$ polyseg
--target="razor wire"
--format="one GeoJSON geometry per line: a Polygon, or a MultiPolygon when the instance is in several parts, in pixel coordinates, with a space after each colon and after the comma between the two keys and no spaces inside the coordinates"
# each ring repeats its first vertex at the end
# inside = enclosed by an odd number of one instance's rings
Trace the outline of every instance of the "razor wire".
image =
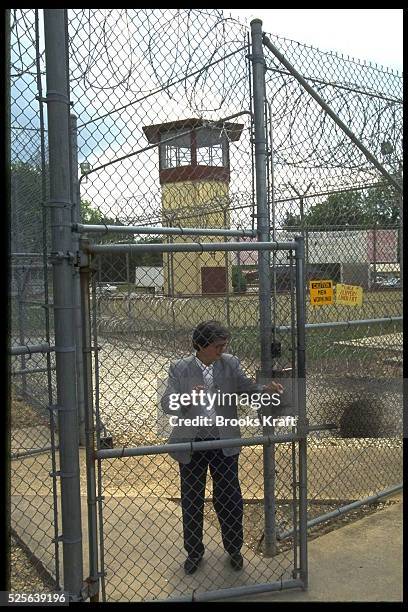
{"type": "MultiPolygon", "coordinates": [[[[188,235],[188,227],[253,229],[256,225],[250,50],[248,29],[215,9],[68,9],[68,21],[72,112],[76,115],[82,223],[183,228],[186,236],[108,234],[89,235],[94,243],[201,241],[188,235]]],[[[307,330],[307,405],[310,424],[333,423],[337,429],[310,435],[309,447],[310,518],[381,490],[401,480],[401,409],[400,405],[402,292],[399,282],[401,267],[401,198],[283,66],[266,50],[266,116],[269,160],[268,172],[271,233],[274,240],[290,240],[296,232],[304,235],[306,246],[306,281],[322,279],[364,287],[363,306],[307,306],[307,323],[317,325],[360,320],[366,323],[307,330]]],[[[92,303],[101,433],[99,445],[123,446],[154,444],[159,441],[152,420],[158,378],[164,378],[171,361],[189,352],[193,324],[214,317],[232,329],[231,348],[239,356],[246,373],[254,377],[259,366],[258,292],[257,253],[249,252],[202,254],[200,264],[179,254],[100,254],[95,261],[92,303]]],[[[39,122],[38,69],[43,79],[43,52],[41,46],[35,52],[35,13],[28,9],[12,9],[12,252],[30,254],[13,258],[12,314],[17,345],[52,341],[44,315],[52,312],[44,295],[32,305],[24,301],[39,296],[46,263],[41,259],[43,226],[36,208],[26,200],[42,202],[41,181],[48,173],[41,159],[40,134],[46,139],[46,120],[39,122]]],[[[402,77],[391,71],[275,36],[269,38],[394,177],[402,178],[402,77]]],[[[120,524],[132,523],[135,535],[142,530],[146,555],[149,531],[141,519],[146,512],[174,514],[179,503],[175,468],[162,456],[109,460],[99,476],[100,495],[106,494],[105,521],[110,530],[104,547],[108,598],[159,597],[146,569],[160,558],[159,544],[144,566],[125,572],[133,550],[125,534],[117,541],[113,536],[120,524]],[[117,593],[108,590],[111,575],[125,580],[117,593]]],[[[293,280],[286,254],[272,254],[272,295],[274,366],[277,376],[290,376],[294,346],[288,328],[293,327],[293,280]]],[[[296,525],[289,474],[297,462],[296,449],[280,444],[276,454],[278,519],[282,533],[296,525]]],[[[250,558],[258,560],[262,533],[255,530],[254,515],[262,517],[261,488],[247,466],[243,489],[250,558]]],[[[15,375],[33,398],[48,406],[46,372],[15,375]]],[[[207,489],[205,509],[207,529],[214,543],[216,519],[207,489]]],[[[293,559],[284,550],[272,574],[289,572],[293,559]]],[[[37,369],[53,369],[53,357],[31,356],[37,369]]],[[[248,447],[245,465],[259,465],[258,449],[248,447]]],[[[35,546],[41,560],[50,548],[51,536],[35,546]]],[[[15,357],[20,372],[30,360],[15,357]]],[[[208,236],[202,240],[218,242],[218,238],[208,236]]],[[[170,587],[160,583],[160,594],[170,587]]]]}

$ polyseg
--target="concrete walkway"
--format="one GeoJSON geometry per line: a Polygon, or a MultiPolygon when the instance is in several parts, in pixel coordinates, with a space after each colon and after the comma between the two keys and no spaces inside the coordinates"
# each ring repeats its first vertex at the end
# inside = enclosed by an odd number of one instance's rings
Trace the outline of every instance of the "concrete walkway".
{"type": "Polygon", "coordinates": [[[231,599],[227,601],[278,602],[282,601],[301,602],[312,601],[331,602],[362,601],[371,602],[402,601],[403,578],[402,573],[403,562],[402,557],[402,520],[403,512],[402,493],[392,498],[400,502],[309,542],[309,587],[307,591],[298,590],[260,594],[231,599]]]}
{"type": "MultiPolygon", "coordinates": [[[[244,546],[243,551],[246,562],[242,572],[233,572],[224,553],[218,529],[206,529],[206,554],[202,564],[194,576],[185,576],[182,567],[185,555],[182,546],[180,507],[171,503],[159,502],[157,498],[143,498],[114,497],[105,501],[105,551],[108,571],[106,592],[108,601],[137,601],[185,596],[210,590],[266,583],[276,580],[280,572],[283,579],[290,579],[290,555],[280,554],[268,562],[244,546]]],[[[402,601],[402,495],[394,496],[397,503],[362,519],[324,535],[309,542],[309,587],[307,591],[295,590],[277,591],[231,598],[224,601],[301,601],[402,601]]],[[[47,496],[29,495],[12,495],[12,510],[19,534],[33,552],[40,556],[46,568],[53,574],[52,548],[48,545],[44,551],[44,537],[51,535],[52,509],[52,498],[47,496]],[[31,519],[41,511],[43,518],[41,526],[31,519]]],[[[82,496],[84,561],[84,575],[88,576],[86,508],[86,498],[82,496]]]]}

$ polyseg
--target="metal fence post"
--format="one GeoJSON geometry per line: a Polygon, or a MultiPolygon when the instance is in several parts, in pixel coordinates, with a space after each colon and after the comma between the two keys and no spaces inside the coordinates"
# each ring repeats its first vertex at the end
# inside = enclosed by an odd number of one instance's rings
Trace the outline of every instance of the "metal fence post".
{"type": "Polygon", "coordinates": [[[91,602],[99,601],[98,547],[97,498],[96,490],[95,447],[95,430],[93,414],[93,397],[91,343],[92,345],[91,330],[90,301],[89,287],[90,281],[89,257],[81,249],[80,285],[81,293],[82,334],[83,366],[83,385],[85,417],[86,449],[87,491],[88,517],[89,572],[89,593],[91,602]]]}
{"type": "MultiPolygon", "coordinates": [[[[79,443],[82,447],[86,445],[85,424],[84,391],[83,374],[82,327],[80,284],[80,275],[79,268],[75,266],[74,273],[74,300],[75,298],[74,322],[76,334],[76,347],[77,395],[79,427],[79,443]]],[[[77,136],[77,116],[70,114],[71,176],[72,222],[77,223],[81,223],[80,206],[80,188],[78,178],[78,159],[77,136]]],[[[73,232],[73,253],[79,253],[79,233],[73,232]]]]}
{"type": "MultiPolygon", "coordinates": [[[[258,240],[264,242],[270,242],[270,226],[267,197],[267,177],[266,173],[267,165],[266,134],[264,109],[265,95],[265,62],[262,41],[262,20],[256,19],[251,22],[253,77],[254,142],[255,146],[255,169],[257,212],[257,230],[258,240]]],[[[271,289],[270,252],[266,250],[258,252],[260,330],[261,368],[259,375],[260,382],[270,379],[272,372],[271,337],[272,326],[271,315],[271,289]]],[[[274,497],[275,481],[275,471],[273,445],[264,445],[263,452],[264,478],[264,498],[265,516],[264,549],[266,556],[271,556],[276,553],[275,501],[274,497]]],[[[270,427],[263,427],[264,433],[270,433],[270,427]]]]}
{"type": "Polygon", "coordinates": [[[296,236],[295,240],[297,244],[296,257],[296,311],[297,333],[297,370],[298,392],[298,433],[302,436],[299,442],[299,526],[300,566],[300,577],[303,583],[303,588],[307,589],[308,583],[307,533],[307,431],[308,423],[306,415],[306,374],[305,351],[305,272],[304,268],[305,258],[304,236],[296,236]]]}
{"type": "Polygon", "coordinates": [[[74,297],[73,274],[74,257],[72,249],[70,185],[69,108],[68,67],[65,9],[44,9],[44,21],[49,143],[50,191],[48,205],[51,211],[52,246],[51,255],[53,270],[55,338],[58,422],[59,430],[62,526],[62,534],[64,569],[64,589],[72,601],[80,601],[83,577],[80,482],[76,385],[76,358],[74,320],[74,297]]]}
{"type": "MultiPolygon", "coordinates": [[[[5,162],[7,170],[11,168],[11,103],[10,70],[11,49],[10,42],[10,9],[5,9],[5,38],[4,42],[5,62],[5,104],[6,108],[5,119],[5,136],[6,140],[5,153],[5,162]]],[[[3,551],[3,562],[6,569],[4,576],[0,581],[0,590],[10,591],[11,567],[10,539],[11,531],[11,470],[5,469],[5,497],[4,513],[6,525],[5,532],[6,542],[3,551]]],[[[11,455],[11,402],[6,402],[6,411],[5,428],[3,434],[3,440],[6,458],[11,455]]],[[[11,214],[11,183],[10,179],[11,175],[6,172],[6,183],[5,194],[6,202],[9,202],[9,210],[11,214]]],[[[11,368],[7,368],[7,378],[8,388],[11,389],[10,380],[10,372],[11,368]]]]}

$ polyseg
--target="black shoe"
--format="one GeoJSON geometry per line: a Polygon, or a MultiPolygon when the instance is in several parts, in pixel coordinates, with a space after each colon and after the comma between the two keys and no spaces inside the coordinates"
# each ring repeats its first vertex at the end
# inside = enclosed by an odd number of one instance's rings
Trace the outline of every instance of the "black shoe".
{"type": "Polygon", "coordinates": [[[243,567],[243,557],[240,552],[230,555],[230,563],[232,567],[235,571],[240,571],[243,567]]]}
{"type": "Polygon", "coordinates": [[[193,557],[189,555],[185,561],[184,566],[185,573],[190,575],[194,573],[197,569],[203,557],[203,553],[201,556],[197,557],[193,557]]]}

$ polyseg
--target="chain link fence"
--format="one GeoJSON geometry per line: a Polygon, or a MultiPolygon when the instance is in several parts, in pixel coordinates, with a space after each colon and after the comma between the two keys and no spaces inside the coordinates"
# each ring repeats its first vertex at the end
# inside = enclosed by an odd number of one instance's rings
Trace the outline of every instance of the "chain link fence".
{"type": "Polygon", "coordinates": [[[47,258],[50,235],[49,219],[44,204],[48,196],[47,132],[42,97],[45,68],[41,18],[35,9],[10,9],[10,104],[11,126],[10,174],[11,190],[10,215],[10,278],[9,287],[10,323],[9,334],[11,349],[10,365],[11,388],[10,406],[11,414],[11,530],[17,540],[28,549],[34,564],[44,577],[49,588],[60,588],[59,546],[56,537],[58,533],[58,506],[56,473],[58,466],[58,434],[53,412],[48,408],[54,404],[56,393],[53,313],[52,307],[53,293],[51,265],[47,258]]]}
{"type": "MultiPolygon", "coordinates": [[[[334,423],[335,431],[310,433],[308,447],[308,519],[319,522],[335,509],[338,514],[351,503],[374,495],[402,481],[402,274],[402,195],[384,174],[398,181],[402,179],[402,78],[390,70],[275,37],[265,37],[266,100],[270,126],[269,143],[272,153],[270,170],[271,212],[277,238],[294,230],[305,237],[307,284],[324,279],[331,281],[335,288],[335,299],[328,305],[313,305],[311,290],[307,313],[307,410],[311,423],[334,423]],[[363,297],[360,303],[339,299],[344,284],[362,288],[363,297]],[[382,166],[381,174],[364,152],[365,147],[382,166]],[[298,77],[299,73],[322,101],[312,96],[298,77]],[[343,127],[328,115],[333,112],[343,127]],[[345,133],[344,126],[352,133],[353,139],[345,133]]],[[[288,309],[284,300],[285,269],[276,272],[276,320],[283,349],[281,360],[289,360],[286,324],[288,309]]]]}
{"type": "MultiPolygon", "coordinates": [[[[77,364],[77,375],[86,375],[87,354],[92,356],[93,391],[87,399],[78,396],[80,444],[85,444],[87,427],[82,402],[93,408],[97,450],[164,445],[168,432],[162,430],[157,389],[165,383],[171,363],[192,354],[191,331],[201,321],[218,319],[231,333],[228,351],[239,357],[244,373],[255,381],[263,367],[260,297],[262,289],[261,253],[251,248],[262,222],[257,205],[252,49],[249,29],[215,9],[68,9],[66,22],[71,112],[71,150],[72,200],[81,206],[72,215],[77,237],[85,234],[85,245],[113,247],[90,257],[91,293],[89,300],[90,336],[84,340],[84,365],[77,364]],[[161,251],[154,244],[181,246],[189,243],[204,244],[203,252],[161,251]],[[221,250],[217,245],[233,241],[249,243],[247,250],[221,250]]],[[[394,72],[275,36],[264,37],[267,212],[271,240],[286,243],[299,233],[305,240],[307,413],[311,427],[308,444],[308,520],[324,521],[328,514],[399,484],[402,478],[402,328],[402,199],[393,182],[402,178],[402,77],[394,72]],[[332,281],[334,295],[331,304],[312,305],[311,281],[332,281]],[[357,139],[355,143],[295,77],[297,70],[357,139]],[[339,302],[343,285],[362,288],[362,303],[339,302]],[[378,159],[384,174],[363,154],[361,143],[378,159]],[[277,48],[290,65],[284,65],[267,43],[277,48]]],[[[59,532],[58,429],[53,409],[56,395],[50,246],[52,226],[44,203],[48,198],[47,118],[44,112],[45,70],[42,14],[33,9],[11,9],[11,345],[24,352],[12,355],[12,511],[13,529],[59,585],[59,532]],[[25,346],[51,346],[50,352],[23,351],[25,346]]],[[[103,600],[147,600],[297,579],[299,564],[299,444],[292,441],[271,445],[268,457],[273,485],[273,556],[265,540],[265,446],[245,445],[239,458],[243,513],[245,563],[243,573],[234,573],[224,553],[211,479],[207,479],[204,494],[204,564],[194,576],[184,576],[181,494],[177,463],[164,452],[96,461],[97,500],[98,508],[99,550],[97,567],[83,569],[101,582],[103,600]]],[[[294,255],[289,249],[270,252],[268,309],[271,317],[271,365],[274,377],[290,388],[297,369],[294,255]]],[[[86,539],[86,451],[80,450],[83,535],[86,539]]],[[[243,439],[262,434],[261,428],[241,426],[243,439]]],[[[291,426],[276,426],[276,433],[292,433],[291,426]]],[[[249,416],[249,408],[241,405],[239,416],[249,416]]]]}

